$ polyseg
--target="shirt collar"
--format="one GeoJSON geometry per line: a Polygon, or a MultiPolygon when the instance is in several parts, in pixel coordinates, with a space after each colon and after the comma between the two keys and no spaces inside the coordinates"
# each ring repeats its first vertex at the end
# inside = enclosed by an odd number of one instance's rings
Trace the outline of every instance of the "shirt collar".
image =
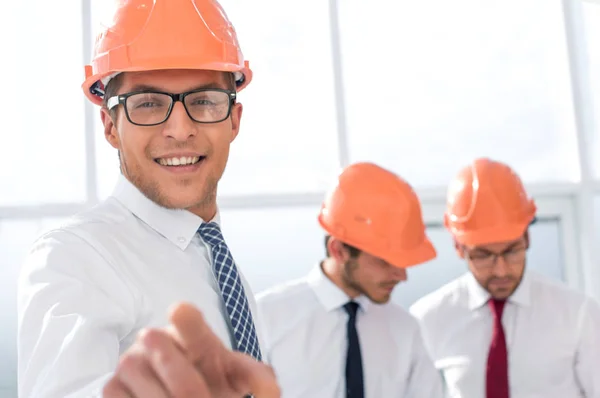
{"type": "Polygon", "coordinates": [[[525,307],[530,305],[531,299],[531,277],[525,268],[522,279],[519,285],[515,291],[509,299],[509,301],[518,305],[525,307]]]}
{"type": "MultiPolygon", "coordinates": [[[[320,264],[317,264],[308,275],[308,283],[314,292],[321,304],[325,309],[328,312],[338,309],[351,300],[347,295],[324,274],[320,264]]],[[[371,304],[371,301],[366,296],[362,295],[352,300],[358,303],[362,311],[367,311],[371,304]]]]}
{"type": "MultiPolygon", "coordinates": [[[[466,285],[468,293],[468,305],[470,310],[474,310],[479,308],[486,304],[490,300],[490,295],[476,280],[470,272],[466,276],[466,285]]],[[[509,302],[521,306],[529,306],[530,302],[531,282],[527,270],[525,270],[521,282],[515,291],[508,299],[509,302]]]]}
{"type": "MultiPolygon", "coordinates": [[[[203,221],[200,217],[184,209],[168,209],[157,204],[149,199],[134,185],[120,174],[118,182],[113,192],[112,196],[122,204],[138,218],[158,233],[166,238],[172,243],[184,251],[194,237],[203,221]]],[[[218,211],[212,221],[220,223],[220,216],[218,211]]]]}

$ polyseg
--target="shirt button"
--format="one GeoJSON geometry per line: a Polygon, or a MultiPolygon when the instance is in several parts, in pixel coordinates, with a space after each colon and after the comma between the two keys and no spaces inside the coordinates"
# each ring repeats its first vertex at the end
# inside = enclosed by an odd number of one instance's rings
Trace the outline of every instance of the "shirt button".
{"type": "Polygon", "coordinates": [[[186,239],[183,237],[178,237],[178,242],[183,243],[185,243],[186,239]]]}

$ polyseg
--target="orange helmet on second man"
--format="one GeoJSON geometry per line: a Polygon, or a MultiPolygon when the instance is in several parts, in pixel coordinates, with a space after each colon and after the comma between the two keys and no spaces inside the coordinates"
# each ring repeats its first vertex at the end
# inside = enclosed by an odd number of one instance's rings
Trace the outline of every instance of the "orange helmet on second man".
{"type": "Polygon", "coordinates": [[[246,87],[252,79],[252,72],[240,49],[235,30],[219,3],[215,0],[116,0],[116,9],[110,26],[102,26],[103,30],[97,37],[91,64],[85,66],[85,80],[82,87],[86,96],[95,104],[101,105],[105,87],[111,77],[121,72],[157,70],[164,69],[196,69],[229,72],[234,74],[238,92],[246,87]]]}
{"type": "Polygon", "coordinates": [[[333,237],[345,243],[384,260],[397,267],[405,268],[426,262],[436,257],[436,252],[425,231],[420,201],[410,185],[405,181],[394,174],[374,164],[363,162],[348,166],[339,176],[336,186],[325,198],[318,218],[320,225],[333,237]]]}
{"type": "Polygon", "coordinates": [[[535,220],[536,206],[533,200],[529,198],[521,180],[517,174],[506,164],[486,158],[478,158],[470,165],[462,169],[451,183],[448,189],[446,211],[444,217],[444,224],[459,243],[472,246],[510,241],[517,239],[524,234],[527,228],[535,220]]]}

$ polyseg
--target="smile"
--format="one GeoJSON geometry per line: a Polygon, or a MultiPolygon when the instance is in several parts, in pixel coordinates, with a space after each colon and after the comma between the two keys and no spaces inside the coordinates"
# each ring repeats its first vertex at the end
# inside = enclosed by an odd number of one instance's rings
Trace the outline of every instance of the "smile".
{"type": "Polygon", "coordinates": [[[196,164],[205,158],[204,156],[195,156],[191,157],[172,157],[158,158],[154,161],[163,166],[187,166],[196,164]]]}

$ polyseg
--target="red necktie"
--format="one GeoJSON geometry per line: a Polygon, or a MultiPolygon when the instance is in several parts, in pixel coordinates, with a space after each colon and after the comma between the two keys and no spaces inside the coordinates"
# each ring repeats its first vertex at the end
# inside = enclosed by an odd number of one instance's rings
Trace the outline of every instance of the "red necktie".
{"type": "Polygon", "coordinates": [[[487,365],[486,380],[486,398],[509,398],[508,365],[507,349],[505,335],[501,320],[505,302],[491,299],[489,304],[494,320],[492,339],[489,352],[487,365]]]}

